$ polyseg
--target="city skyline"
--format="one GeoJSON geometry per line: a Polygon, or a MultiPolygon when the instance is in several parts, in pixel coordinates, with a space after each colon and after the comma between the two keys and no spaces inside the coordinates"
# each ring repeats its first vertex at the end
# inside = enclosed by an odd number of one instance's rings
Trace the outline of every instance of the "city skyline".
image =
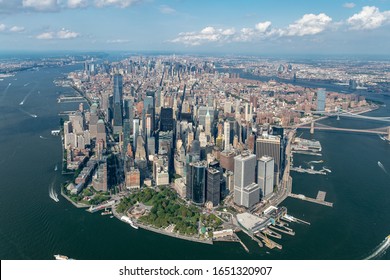
{"type": "Polygon", "coordinates": [[[390,30],[388,26],[390,22],[390,8],[387,0],[349,2],[345,1],[294,1],[294,7],[287,1],[250,1],[229,3],[197,1],[119,0],[22,0],[16,1],[2,0],[0,4],[0,50],[5,51],[40,51],[69,50],[82,51],[123,50],[136,51],[197,52],[260,54],[385,54],[390,45],[390,30]]]}

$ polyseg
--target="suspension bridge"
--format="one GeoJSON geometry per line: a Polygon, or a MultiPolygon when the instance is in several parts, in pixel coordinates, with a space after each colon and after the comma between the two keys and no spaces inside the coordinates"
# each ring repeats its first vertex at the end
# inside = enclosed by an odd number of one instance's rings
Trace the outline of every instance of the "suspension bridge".
{"type": "Polygon", "coordinates": [[[339,131],[343,131],[348,132],[359,133],[376,134],[382,137],[387,135],[387,140],[390,141],[390,117],[381,117],[367,116],[352,112],[350,112],[340,109],[338,109],[332,112],[318,111],[311,113],[316,114],[322,115],[325,117],[314,119],[310,122],[309,122],[292,127],[293,128],[310,129],[310,131],[313,135],[315,128],[316,130],[339,131]],[[339,127],[335,127],[319,123],[318,121],[330,116],[336,116],[339,121],[340,116],[350,118],[370,120],[388,123],[386,126],[373,128],[363,129],[347,128],[339,127]]]}

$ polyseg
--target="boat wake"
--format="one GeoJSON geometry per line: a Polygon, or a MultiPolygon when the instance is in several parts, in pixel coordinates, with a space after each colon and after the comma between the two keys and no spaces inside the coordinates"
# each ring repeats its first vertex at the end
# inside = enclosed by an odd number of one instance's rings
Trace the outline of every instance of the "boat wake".
{"type": "Polygon", "coordinates": [[[320,161],[312,161],[308,162],[309,165],[313,163],[316,164],[325,162],[322,160],[318,160],[320,161]]]}
{"type": "Polygon", "coordinates": [[[55,191],[53,185],[49,188],[49,197],[55,201],[55,202],[59,202],[58,195],[55,191]]]}
{"type": "Polygon", "coordinates": [[[33,92],[36,88],[38,84],[37,83],[34,87],[34,88],[31,89],[24,98],[19,104],[20,105],[24,105],[24,104],[28,98],[33,92]]]}
{"type": "Polygon", "coordinates": [[[379,258],[385,254],[387,250],[390,246],[390,236],[387,236],[374,250],[369,256],[364,259],[366,260],[375,259],[379,258]]]}
{"type": "Polygon", "coordinates": [[[39,135],[40,139],[48,139],[48,138],[41,135],[40,136],[39,135]]]}
{"type": "Polygon", "coordinates": [[[386,169],[380,161],[378,161],[378,165],[388,176],[389,174],[386,169]]]}
{"type": "Polygon", "coordinates": [[[19,109],[20,111],[30,116],[30,117],[37,118],[38,116],[34,114],[32,114],[22,109],[19,109]]]}

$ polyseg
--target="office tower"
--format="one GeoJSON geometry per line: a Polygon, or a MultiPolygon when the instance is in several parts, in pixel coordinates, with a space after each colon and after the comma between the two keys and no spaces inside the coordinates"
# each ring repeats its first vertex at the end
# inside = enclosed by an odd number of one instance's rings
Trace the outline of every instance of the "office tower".
{"type": "Polygon", "coordinates": [[[160,121],[160,130],[163,131],[172,131],[174,127],[173,113],[173,109],[171,108],[161,108],[160,121]]]}
{"type": "Polygon", "coordinates": [[[149,115],[151,120],[150,123],[150,131],[153,132],[154,132],[155,114],[155,93],[152,91],[148,91],[144,100],[144,104],[143,113],[144,115],[147,114],[149,115]]]}
{"type": "Polygon", "coordinates": [[[170,185],[169,184],[169,166],[168,157],[164,155],[155,155],[153,159],[153,176],[156,186],[170,185]]]}
{"type": "Polygon", "coordinates": [[[266,198],[270,196],[273,192],[274,180],[274,160],[272,157],[266,156],[262,156],[258,161],[258,173],[257,184],[259,185],[260,189],[260,193],[261,197],[266,198]]]}
{"type": "Polygon", "coordinates": [[[325,89],[321,88],[317,90],[317,111],[323,112],[324,110],[325,112],[326,98],[326,93],[325,89]]]}
{"type": "Polygon", "coordinates": [[[207,201],[211,201],[212,202],[214,207],[215,207],[220,203],[221,193],[221,175],[219,170],[212,168],[208,168],[207,171],[207,201]]]}
{"type": "Polygon", "coordinates": [[[213,107],[205,106],[200,106],[198,110],[198,114],[199,124],[203,126],[204,128],[206,125],[206,117],[207,113],[209,113],[210,119],[210,123],[211,125],[214,121],[214,113],[215,111],[213,107]]]}
{"type": "Polygon", "coordinates": [[[125,119],[129,120],[130,126],[130,133],[132,132],[133,128],[134,110],[134,103],[132,99],[125,99],[124,102],[124,119],[125,119]]]}
{"type": "Polygon", "coordinates": [[[242,206],[249,208],[259,201],[259,188],[255,181],[256,155],[252,154],[246,151],[239,155],[234,158],[234,201],[237,205],[242,206]]]}
{"type": "Polygon", "coordinates": [[[97,110],[98,106],[98,105],[95,103],[91,105],[90,110],[89,130],[90,132],[91,138],[96,138],[97,134],[97,123],[99,119],[97,110]]]}
{"type": "Polygon", "coordinates": [[[258,137],[256,141],[256,157],[258,160],[262,157],[265,156],[269,156],[273,158],[274,160],[274,184],[276,185],[278,184],[279,176],[281,169],[281,163],[282,159],[281,154],[281,138],[278,136],[267,135],[263,135],[263,136],[258,137]]]}
{"type": "Polygon", "coordinates": [[[225,114],[229,114],[231,113],[232,103],[229,101],[225,101],[224,106],[224,112],[225,114]]]}
{"type": "Polygon", "coordinates": [[[123,119],[122,102],[123,90],[123,80],[122,75],[118,74],[115,74],[113,79],[114,83],[113,92],[113,127],[114,133],[118,133],[122,131],[123,119]]]}
{"type": "Polygon", "coordinates": [[[134,118],[136,119],[133,119],[133,146],[135,151],[137,147],[137,138],[139,134],[139,130],[140,120],[138,118],[134,118]]]}
{"type": "Polygon", "coordinates": [[[199,204],[200,205],[205,203],[206,197],[206,174],[207,162],[205,161],[196,161],[198,162],[193,162],[189,164],[190,168],[190,175],[189,182],[187,182],[187,187],[189,188],[190,194],[190,198],[195,204],[199,204]]]}
{"type": "Polygon", "coordinates": [[[107,141],[106,138],[106,133],[104,121],[101,119],[99,119],[97,123],[97,131],[96,142],[99,142],[100,139],[103,143],[103,146],[105,149],[107,141]]]}
{"type": "Polygon", "coordinates": [[[144,143],[143,137],[140,135],[139,134],[136,140],[137,144],[136,154],[135,152],[135,157],[136,161],[139,160],[146,160],[146,153],[144,143]]]}
{"type": "Polygon", "coordinates": [[[100,191],[105,192],[108,190],[108,184],[107,167],[107,163],[105,162],[101,164],[100,164],[92,181],[93,187],[96,191],[100,191]]]}
{"type": "Polygon", "coordinates": [[[210,136],[211,134],[211,119],[210,114],[208,109],[205,117],[205,132],[206,136],[210,136]]]}
{"type": "Polygon", "coordinates": [[[225,121],[224,124],[224,148],[225,150],[229,150],[230,148],[230,123],[229,121],[225,121]]]}

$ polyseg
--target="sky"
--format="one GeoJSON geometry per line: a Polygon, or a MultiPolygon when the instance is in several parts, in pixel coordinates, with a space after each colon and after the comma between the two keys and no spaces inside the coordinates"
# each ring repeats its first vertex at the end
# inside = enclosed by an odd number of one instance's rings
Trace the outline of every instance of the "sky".
{"type": "Polygon", "coordinates": [[[0,0],[0,51],[48,51],[69,50],[80,51],[153,51],[187,53],[258,54],[345,54],[390,55],[390,0],[356,0],[352,2],[333,0],[252,0],[231,1],[227,0],[56,0],[0,0]]]}

